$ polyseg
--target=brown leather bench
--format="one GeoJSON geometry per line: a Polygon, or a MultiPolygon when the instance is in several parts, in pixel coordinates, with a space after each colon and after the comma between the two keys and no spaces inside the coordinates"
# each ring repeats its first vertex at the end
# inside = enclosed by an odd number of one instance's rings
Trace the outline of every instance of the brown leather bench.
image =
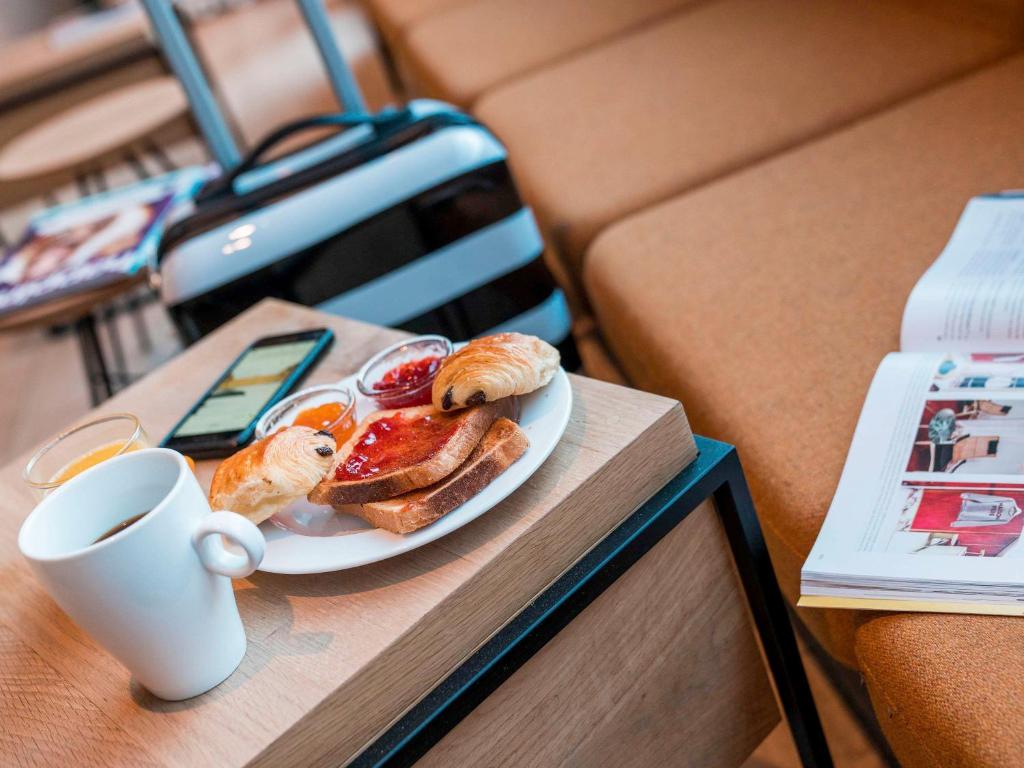
{"type": "Polygon", "coordinates": [[[468,2],[470,0],[368,0],[368,5],[375,20],[387,41],[393,45],[400,45],[403,34],[414,23],[429,18],[447,8],[468,2]]]}
{"type": "Polygon", "coordinates": [[[572,269],[578,269],[586,246],[601,229],[626,215],[813,138],[1006,54],[1019,40],[889,2],[846,0],[713,0],[497,88],[481,97],[473,110],[509,147],[512,167],[556,249],[572,269]]]}
{"type": "Polygon", "coordinates": [[[502,83],[643,25],[651,23],[684,7],[693,7],[707,0],[475,0],[443,9],[410,26],[400,49],[404,76],[416,90],[459,105],[469,106],[483,93],[502,83]]]}
{"type": "MultiPolygon", "coordinates": [[[[415,53],[421,84],[430,94],[474,100],[474,111],[506,140],[519,179],[574,279],[582,279],[605,341],[632,383],[684,399],[697,429],[740,445],[783,587],[792,600],[798,593],[799,571],[829,505],[869,380],[883,354],[897,348],[900,316],[909,289],[942,248],[967,198],[981,192],[1020,185],[1024,154],[1024,58],[1005,59],[1024,43],[1024,0],[703,0],[541,65],[536,54],[524,70],[508,55],[482,79],[457,72],[459,36],[473,32],[463,21],[443,30],[445,18],[503,18],[510,41],[522,41],[532,19],[509,14],[503,0],[452,0],[403,28],[396,46],[415,53]]],[[[1013,619],[801,610],[801,617],[822,645],[846,666],[863,670],[880,722],[905,766],[1023,764],[1024,738],[1014,727],[1017,703],[1024,700],[1024,625],[1013,619]]]]}
{"type": "MultiPolygon", "coordinates": [[[[898,348],[901,314],[911,287],[942,249],[967,200],[975,194],[1020,186],[1024,154],[1024,56],[1017,56],[850,128],[624,220],[605,231],[588,250],[583,276],[605,339],[632,383],[682,399],[696,431],[736,443],[748,472],[773,559],[786,595],[794,602],[799,592],[799,572],[829,506],[870,379],[883,355],[898,348]]],[[[836,659],[863,671],[881,726],[904,766],[1024,764],[1024,731],[1012,726],[1024,697],[1024,621],[991,617],[882,614],[846,611],[800,610],[802,620],[836,659]]]]}

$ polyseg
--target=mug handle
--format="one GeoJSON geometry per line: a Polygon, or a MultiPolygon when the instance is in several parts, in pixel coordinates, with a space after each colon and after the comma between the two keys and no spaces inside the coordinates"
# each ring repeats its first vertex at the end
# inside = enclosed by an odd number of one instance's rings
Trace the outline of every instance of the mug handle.
{"type": "Polygon", "coordinates": [[[264,536],[257,526],[247,519],[233,512],[225,511],[216,511],[205,517],[196,527],[191,537],[192,543],[204,566],[211,572],[234,578],[243,578],[254,572],[263,559],[265,547],[264,536]],[[244,549],[244,555],[228,552],[214,534],[225,536],[244,549]]]}

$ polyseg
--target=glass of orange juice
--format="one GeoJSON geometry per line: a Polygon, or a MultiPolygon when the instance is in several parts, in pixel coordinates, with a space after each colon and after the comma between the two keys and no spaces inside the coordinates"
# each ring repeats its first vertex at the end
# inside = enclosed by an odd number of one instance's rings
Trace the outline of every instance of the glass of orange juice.
{"type": "Polygon", "coordinates": [[[23,471],[23,477],[40,498],[82,472],[110,458],[132,451],[150,447],[151,443],[138,418],[129,413],[120,413],[97,418],[65,431],[43,446],[30,458],[23,471]]]}

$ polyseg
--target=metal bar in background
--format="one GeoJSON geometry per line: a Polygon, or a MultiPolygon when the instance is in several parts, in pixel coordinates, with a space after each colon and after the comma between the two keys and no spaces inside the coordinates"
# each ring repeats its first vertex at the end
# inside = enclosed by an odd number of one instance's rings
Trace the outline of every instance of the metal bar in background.
{"type": "Polygon", "coordinates": [[[804,768],[832,768],[832,762],[789,621],[735,450],[731,445],[697,436],[698,458],[621,524],[349,764],[354,768],[410,766],[427,752],[667,534],[702,503],[713,496],[730,545],[781,702],[804,768]]]}
{"type": "Polygon", "coordinates": [[[151,177],[151,175],[140,157],[130,149],[123,154],[124,160],[128,163],[139,180],[145,180],[151,177]]]}
{"type": "Polygon", "coordinates": [[[343,111],[354,114],[366,114],[367,110],[364,98],[351,69],[345,61],[335,38],[322,0],[298,0],[298,4],[318,48],[330,81],[343,111]]]}
{"type": "Polygon", "coordinates": [[[146,325],[144,314],[145,304],[154,297],[148,288],[144,287],[130,295],[128,299],[127,308],[135,329],[139,350],[146,355],[153,350],[153,341],[146,325]]]}
{"type": "Polygon", "coordinates": [[[152,156],[163,172],[170,172],[177,169],[176,165],[163,148],[153,141],[148,139],[144,143],[144,150],[151,156],[152,156]]]}
{"type": "Polygon", "coordinates": [[[238,148],[193,50],[174,12],[170,0],[141,0],[166,57],[184,89],[197,123],[211,152],[218,163],[226,172],[239,164],[240,156],[238,148]]]}
{"type": "Polygon", "coordinates": [[[108,368],[108,374],[114,387],[118,389],[127,385],[130,381],[124,349],[118,323],[118,316],[121,310],[120,301],[114,300],[109,303],[104,312],[104,318],[110,350],[113,362],[112,370],[108,368]]]}
{"type": "Polygon", "coordinates": [[[90,313],[74,322],[74,327],[82,355],[88,384],[91,402],[94,407],[110,397],[113,393],[110,376],[107,370],[96,328],[95,319],[90,313]]]}

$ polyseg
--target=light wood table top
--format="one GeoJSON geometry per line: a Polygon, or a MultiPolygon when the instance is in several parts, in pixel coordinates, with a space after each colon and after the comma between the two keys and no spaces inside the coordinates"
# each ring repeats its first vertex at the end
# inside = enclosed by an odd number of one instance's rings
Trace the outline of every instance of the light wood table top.
{"type": "MultiPolygon", "coordinates": [[[[568,430],[550,458],[518,491],[481,518],[436,542],[396,558],[357,569],[313,576],[283,576],[259,573],[234,584],[249,643],[247,656],[233,676],[213,691],[186,702],[168,703],[154,698],[129,679],[129,674],[73,625],[35,581],[17,550],[17,531],[34,502],[19,475],[25,456],[0,471],[0,657],[0,749],[23,762],[48,765],[339,765],[354,756],[695,457],[696,446],[679,402],[576,376],[571,376],[575,402],[568,430]]],[[[152,438],[163,435],[237,354],[259,336],[327,325],[335,331],[337,342],[309,379],[312,384],[334,381],[356,370],[369,355],[405,334],[267,299],[100,407],[97,412],[130,411],[139,415],[152,438]]],[[[196,473],[207,486],[216,462],[201,462],[196,473]]]]}
{"type": "Polygon", "coordinates": [[[57,325],[75,321],[106,303],[145,282],[145,276],[136,275],[105,286],[69,294],[0,314],[0,332],[17,331],[32,327],[57,325]]]}
{"type": "Polygon", "coordinates": [[[184,93],[176,78],[166,76],[148,79],[104,94],[60,113],[15,137],[0,150],[0,179],[10,181],[32,178],[57,171],[75,168],[140,140],[187,112],[188,104],[184,93]]]}
{"type": "Polygon", "coordinates": [[[27,35],[0,48],[0,103],[76,78],[131,57],[155,49],[147,36],[148,25],[144,15],[125,16],[101,30],[96,30],[78,40],[59,41],[60,33],[52,26],[27,35]]]}

